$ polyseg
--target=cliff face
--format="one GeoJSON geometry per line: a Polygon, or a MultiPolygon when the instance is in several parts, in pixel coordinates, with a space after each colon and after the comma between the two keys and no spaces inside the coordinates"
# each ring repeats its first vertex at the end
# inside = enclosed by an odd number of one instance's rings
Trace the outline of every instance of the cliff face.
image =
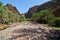
{"type": "Polygon", "coordinates": [[[55,9],[54,8],[53,13],[56,17],[60,17],[60,7],[55,9]]]}
{"type": "Polygon", "coordinates": [[[20,14],[16,8],[17,7],[12,6],[11,4],[7,4],[6,6],[11,12],[20,14]]]}
{"type": "Polygon", "coordinates": [[[44,4],[35,6],[29,9],[29,11],[24,15],[28,18],[31,18],[33,14],[42,10],[48,9],[52,10],[58,6],[57,3],[56,3],[52,1],[49,1],[45,3],[44,4]]]}

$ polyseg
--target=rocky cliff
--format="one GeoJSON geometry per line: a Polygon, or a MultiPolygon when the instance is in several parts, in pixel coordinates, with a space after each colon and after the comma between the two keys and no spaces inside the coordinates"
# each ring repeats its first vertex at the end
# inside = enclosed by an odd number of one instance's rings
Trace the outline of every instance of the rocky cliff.
{"type": "Polygon", "coordinates": [[[10,11],[14,13],[18,13],[20,16],[20,14],[17,9],[17,8],[11,5],[12,4],[7,4],[6,6],[10,11]]]}
{"type": "Polygon", "coordinates": [[[56,17],[60,17],[60,6],[56,8],[52,11],[53,13],[56,17]]]}
{"type": "Polygon", "coordinates": [[[29,11],[24,15],[28,18],[31,18],[33,14],[42,10],[43,10],[47,9],[52,10],[58,6],[57,3],[53,2],[54,1],[49,1],[45,3],[44,4],[35,6],[30,8],[29,11]]]}

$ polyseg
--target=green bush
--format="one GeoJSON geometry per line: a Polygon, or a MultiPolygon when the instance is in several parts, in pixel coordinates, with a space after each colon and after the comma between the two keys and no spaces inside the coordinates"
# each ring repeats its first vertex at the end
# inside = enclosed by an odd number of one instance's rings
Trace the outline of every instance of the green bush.
{"type": "Polygon", "coordinates": [[[33,19],[29,18],[26,18],[26,21],[31,21],[33,19]]]}
{"type": "Polygon", "coordinates": [[[24,17],[19,15],[18,13],[13,13],[6,7],[2,5],[4,4],[0,3],[0,23],[8,24],[11,23],[16,22],[20,22],[24,20],[24,17]]]}
{"type": "Polygon", "coordinates": [[[19,18],[19,22],[21,22],[25,20],[25,17],[24,16],[20,16],[19,18]]]}
{"type": "Polygon", "coordinates": [[[49,25],[55,27],[60,27],[60,18],[55,18],[55,19],[50,21],[49,25]]]}
{"type": "Polygon", "coordinates": [[[50,20],[48,24],[50,26],[54,26],[55,25],[54,21],[55,23],[55,19],[51,20],[50,20]]]}
{"type": "Polygon", "coordinates": [[[54,23],[56,24],[54,26],[60,27],[60,18],[56,18],[54,23]]]}
{"type": "Polygon", "coordinates": [[[48,23],[55,18],[53,14],[51,14],[53,13],[48,10],[43,10],[37,13],[33,14],[32,20],[36,22],[42,23],[46,24],[44,23],[48,23]]]}

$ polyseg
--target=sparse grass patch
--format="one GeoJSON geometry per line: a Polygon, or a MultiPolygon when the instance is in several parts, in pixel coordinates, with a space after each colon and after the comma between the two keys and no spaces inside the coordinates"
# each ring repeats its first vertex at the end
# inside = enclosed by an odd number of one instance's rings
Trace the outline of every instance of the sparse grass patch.
{"type": "Polygon", "coordinates": [[[0,24],[0,31],[5,29],[10,26],[7,26],[9,25],[4,24],[0,24]]]}
{"type": "Polygon", "coordinates": [[[60,27],[55,27],[55,30],[60,30],[60,27]]]}

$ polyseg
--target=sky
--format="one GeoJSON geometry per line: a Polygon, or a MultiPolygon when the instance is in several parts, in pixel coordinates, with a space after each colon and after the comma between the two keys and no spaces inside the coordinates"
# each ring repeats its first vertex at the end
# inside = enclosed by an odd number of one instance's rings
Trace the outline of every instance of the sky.
{"type": "Polygon", "coordinates": [[[1,1],[4,5],[8,4],[12,4],[11,5],[15,6],[20,13],[24,13],[28,11],[30,7],[32,7],[36,5],[40,5],[50,0],[0,0],[0,3],[1,1]]]}

